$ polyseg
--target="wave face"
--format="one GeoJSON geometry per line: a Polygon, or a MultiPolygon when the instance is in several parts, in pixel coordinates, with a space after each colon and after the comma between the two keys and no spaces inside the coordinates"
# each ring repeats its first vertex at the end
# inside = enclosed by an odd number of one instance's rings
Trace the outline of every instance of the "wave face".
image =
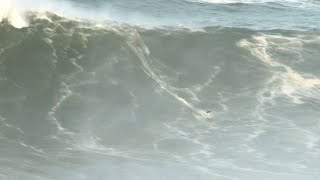
{"type": "MultiPolygon", "coordinates": [[[[101,179],[187,179],[219,180],[232,179],[298,179],[315,180],[320,174],[320,70],[320,31],[312,28],[317,24],[311,17],[299,28],[289,21],[283,26],[272,20],[246,26],[232,22],[216,20],[217,24],[201,23],[192,28],[185,24],[183,18],[173,17],[171,22],[167,21],[172,10],[167,9],[167,17],[155,19],[158,24],[143,24],[141,14],[156,13],[148,10],[149,1],[120,3],[108,1],[85,1],[55,2],[40,11],[34,4],[13,6],[14,2],[6,1],[7,12],[1,10],[0,40],[0,179],[52,180],[101,179]],[[112,18],[98,19],[102,4],[109,4],[114,7],[127,6],[128,14],[145,6],[135,21],[112,18]],[[86,17],[84,9],[95,6],[97,13],[86,17]],[[62,15],[56,8],[58,3],[71,9],[62,15]],[[133,9],[132,4],[138,5],[133,9]]],[[[235,3],[230,1],[158,1],[153,6],[162,4],[164,9],[169,3],[185,5],[185,13],[196,7],[231,9],[227,14],[237,8],[252,7],[268,8],[273,7],[300,9],[302,14],[304,8],[315,14],[317,10],[311,11],[319,1],[288,1],[286,5],[281,1],[269,2],[243,1],[235,3]]]]}

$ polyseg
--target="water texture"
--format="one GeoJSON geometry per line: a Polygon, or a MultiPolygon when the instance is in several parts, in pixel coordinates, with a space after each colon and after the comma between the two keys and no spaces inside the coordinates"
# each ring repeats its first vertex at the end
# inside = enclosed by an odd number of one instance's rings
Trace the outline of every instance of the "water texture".
{"type": "Polygon", "coordinates": [[[174,179],[193,180],[318,180],[320,175],[320,2],[315,0],[149,0],[142,1],[130,0],[46,0],[42,1],[20,0],[0,0],[0,180],[76,180],[81,179],[100,180],[168,180],[174,179]]]}

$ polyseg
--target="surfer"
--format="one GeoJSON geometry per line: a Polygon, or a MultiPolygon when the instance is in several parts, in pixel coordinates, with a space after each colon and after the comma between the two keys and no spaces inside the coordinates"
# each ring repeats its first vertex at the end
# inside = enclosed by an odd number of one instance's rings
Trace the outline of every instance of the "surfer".
{"type": "Polygon", "coordinates": [[[210,110],[206,110],[207,115],[207,119],[210,120],[211,120],[211,116],[210,115],[212,111],[210,110]]]}

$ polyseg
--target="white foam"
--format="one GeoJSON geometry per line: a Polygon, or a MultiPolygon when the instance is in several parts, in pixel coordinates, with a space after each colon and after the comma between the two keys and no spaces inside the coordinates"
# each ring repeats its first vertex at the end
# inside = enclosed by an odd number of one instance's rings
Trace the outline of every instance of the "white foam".
{"type": "Polygon", "coordinates": [[[11,24],[17,28],[20,28],[28,26],[28,22],[26,16],[25,16],[27,12],[32,12],[36,14],[41,18],[45,18],[45,12],[51,12],[56,14],[62,17],[67,17],[70,19],[92,19],[92,20],[96,19],[97,14],[93,14],[90,10],[82,10],[79,8],[74,7],[74,5],[69,2],[60,0],[4,0],[0,0],[0,21],[7,19],[11,24]]]}
{"type": "Polygon", "coordinates": [[[4,20],[2,19],[7,19],[11,24],[17,28],[21,28],[27,26],[28,24],[26,20],[22,11],[21,12],[19,8],[17,8],[12,0],[1,0],[0,3],[0,21],[4,20]]]}
{"type": "Polygon", "coordinates": [[[81,6],[81,4],[76,4],[75,2],[71,2],[62,0],[0,0],[0,21],[7,19],[13,25],[17,28],[20,28],[28,26],[28,21],[26,17],[26,13],[31,12],[35,14],[40,18],[46,18],[46,12],[53,13],[65,18],[75,20],[87,20],[92,21],[98,24],[103,22],[103,25],[106,21],[110,21],[124,23],[128,23],[136,25],[142,25],[147,27],[152,27],[163,24],[158,22],[160,21],[155,21],[148,17],[140,13],[136,12],[124,12],[114,7],[110,4],[104,3],[98,8],[90,8],[81,6]]]}
{"type": "Polygon", "coordinates": [[[56,125],[58,131],[63,134],[73,134],[73,133],[69,131],[65,128],[62,125],[58,120],[59,119],[56,119],[55,115],[57,111],[67,98],[68,99],[71,95],[72,97],[72,91],[70,90],[68,85],[64,83],[62,83],[61,86],[62,86],[60,90],[59,88],[59,91],[61,94],[58,98],[57,100],[51,109],[48,113],[48,116],[51,121],[56,125]]]}
{"type": "Polygon", "coordinates": [[[271,99],[278,96],[285,95],[291,99],[295,103],[300,104],[304,102],[300,98],[306,95],[311,97],[320,95],[318,90],[317,90],[320,86],[320,79],[314,76],[310,75],[307,76],[302,73],[295,70],[289,66],[280,62],[279,60],[275,59],[269,51],[271,49],[283,48],[285,47],[289,50],[294,47],[301,47],[301,44],[303,44],[303,39],[296,37],[287,37],[279,35],[271,35],[261,34],[258,36],[253,36],[251,40],[244,39],[239,42],[238,46],[248,49],[251,53],[251,54],[255,56],[265,64],[271,68],[273,75],[266,84],[267,91],[270,93],[270,97],[263,98],[261,95],[260,100],[271,99]]]}

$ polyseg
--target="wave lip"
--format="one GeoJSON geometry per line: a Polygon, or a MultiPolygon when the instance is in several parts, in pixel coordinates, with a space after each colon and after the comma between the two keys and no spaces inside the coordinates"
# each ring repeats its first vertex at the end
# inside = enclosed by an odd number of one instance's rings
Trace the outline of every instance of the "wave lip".
{"type": "Polygon", "coordinates": [[[28,24],[23,14],[19,10],[15,8],[12,2],[13,1],[7,0],[2,0],[4,1],[0,1],[0,21],[6,20],[8,21],[17,28],[19,28],[26,27],[28,24]]]}

